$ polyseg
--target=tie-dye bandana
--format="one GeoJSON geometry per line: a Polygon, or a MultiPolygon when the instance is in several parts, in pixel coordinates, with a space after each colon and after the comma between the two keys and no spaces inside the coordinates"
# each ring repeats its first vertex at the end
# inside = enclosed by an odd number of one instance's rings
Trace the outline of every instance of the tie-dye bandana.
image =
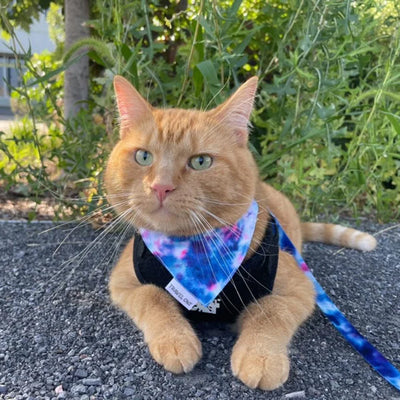
{"type": "Polygon", "coordinates": [[[319,307],[335,327],[342,335],[364,358],[377,372],[397,389],[400,390],[400,373],[367,339],[363,337],[336,306],[315,278],[302,257],[300,253],[288,237],[277,219],[274,217],[278,226],[279,234],[279,245],[282,251],[288,252],[295,258],[298,265],[308,278],[313,282],[316,293],[316,302],[319,307]]]}
{"type": "Polygon", "coordinates": [[[184,237],[174,236],[168,236],[159,232],[142,229],[140,231],[143,240],[150,251],[155,255],[174,277],[174,286],[165,288],[189,310],[198,302],[207,307],[218,295],[230,280],[240,266],[249,248],[253,236],[258,214],[258,204],[254,199],[247,212],[233,225],[211,230],[198,235],[184,237]],[[180,296],[183,291],[193,295],[184,297],[180,296]],[[193,301],[188,301],[188,297],[192,297],[193,301]]]}

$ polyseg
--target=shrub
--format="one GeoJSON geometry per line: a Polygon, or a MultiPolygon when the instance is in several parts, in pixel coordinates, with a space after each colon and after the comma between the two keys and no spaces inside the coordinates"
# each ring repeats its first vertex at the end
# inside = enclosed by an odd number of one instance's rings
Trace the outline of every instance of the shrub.
{"type": "MultiPolygon", "coordinates": [[[[123,74],[156,106],[174,105],[207,109],[217,104],[249,76],[256,74],[260,77],[260,87],[253,119],[251,146],[258,160],[262,176],[294,199],[307,218],[328,212],[331,219],[346,210],[355,215],[359,212],[387,219],[399,217],[400,153],[398,135],[400,131],[399,108],[399,6],[396,0],[369,0],[362,3],[343,1],[328,2],[296,0],[278,1],[245,0],[186,3],[163,0],[149,3],[141,0],[97,0],[92,4],[91,39],[79,43],[67,54],[61,70],[73,59],[75,49],[87,47],[92,64],[91,100],[89,110],[102,124],[96,125],[88,114],[79,115],[78,121],[65,122],[57,112],[58,121],[63,127],[50,156],[67,175],[69,180],[95,186],[95,191],[99,190],[98,181],[109,147],[105,143],[117,140],[116,130],[111,123],[113,112],[112,78],[114,74],[123,74]]],[[[37,81],[41,86],[50,84],[47,94],[54,88],[57,92],[50,98],[61,96],[61,89],[48,80],[56,75],[50,69],[37,81]]],[[[36,104],[44,107],[40,114],[44,121],[57,101],[36,104]]]]}

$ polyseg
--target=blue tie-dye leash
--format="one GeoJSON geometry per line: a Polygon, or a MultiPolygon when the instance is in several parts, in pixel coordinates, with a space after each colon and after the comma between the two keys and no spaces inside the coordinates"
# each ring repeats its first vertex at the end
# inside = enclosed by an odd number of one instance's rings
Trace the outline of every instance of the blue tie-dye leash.
{"type": "Polygon", "coordinates": [[[313,283],[316,291],[316,302],[319,307],[335,327],[343,336],[364,358],[377,372],[397,389],[400,390],[400,371],[395,368],[367,339],[363,337],[336,306],[315,278],[302,257],[300,253],[288,237],[276,217],[275,218],[279,233],[279,245],[281,250],[290,253],[295,259],[300,268],[313,283]]]}

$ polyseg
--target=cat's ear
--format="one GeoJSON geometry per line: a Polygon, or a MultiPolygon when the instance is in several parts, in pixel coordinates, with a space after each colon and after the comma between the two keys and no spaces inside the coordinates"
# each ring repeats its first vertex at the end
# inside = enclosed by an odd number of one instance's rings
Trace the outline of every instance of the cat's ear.
{"type": "Polygon", "coordinates": [[[220,123],[228,126],[232,128],[236,136],[237,143],[241,145],[247,145],[249,131],[248,128],[250,123],[249,120],[253,106],[257,88],[258,78],[256,77],[252,77],[245,82],[232,96],[219,106],[213,110],[211,112],[216,120],[220,123]]]}
{"type": "Polygon", "coordinates": [[[145,100],[133,86],[131,83],[121,76],[117,75],[114,78],[114,87],[120,118],[120,129],[121,137],[123,137],[130,128],[139,124],[144,121],[153,119],[151,109],[152,111],[152,106],[145,100]]]}

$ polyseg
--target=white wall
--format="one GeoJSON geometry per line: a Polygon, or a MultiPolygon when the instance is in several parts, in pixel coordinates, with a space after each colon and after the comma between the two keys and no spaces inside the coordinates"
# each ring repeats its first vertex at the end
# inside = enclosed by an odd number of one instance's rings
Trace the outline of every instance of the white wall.
{"type": "MultiPolygon", "coordinates": [[[[19,29],[16,30],[16,35],[21,43],[22,49],[17,43],[17,53],[25,53],[31,45],[31,53],[40,53],[45,50],[52,51],[55,49],[55,45],[50,39],[48,33],[48,26],[45,15],[43,13],[37,22],[36,19],[31,26],[29,32],[19,29]]],[[[12,41],[6,41],[0,38],[0,108],[10,109],[10,99],[6,83],[5,84],[4,79],[10,80],[10,75],[13,71],[14,67],[7,54],[13,55],[13,53],[7,46],[12,46],[12,41]]]]}
{"type": "MultiPolygon", "coordinates": [[[[55,47],[54,43],[50,39],[48,33],[48,26],[45,15],[41,14],[39,21],[34,20],[36,21],[31,25],[30,32],[26,32],[21,29],[16,29],[16,34],[25,50],[29,49],[29,44],[31,45],[32,53],[40,53],[45,50],[53,51],[55,47]]],[[[7,48],[6,44],[9,45],[11,44],[3,39],[0,39],[0,53],[11,53],[11,51],[7,48]]],[[[19,48],[18,51],[22,51],[19,48]]]]}

